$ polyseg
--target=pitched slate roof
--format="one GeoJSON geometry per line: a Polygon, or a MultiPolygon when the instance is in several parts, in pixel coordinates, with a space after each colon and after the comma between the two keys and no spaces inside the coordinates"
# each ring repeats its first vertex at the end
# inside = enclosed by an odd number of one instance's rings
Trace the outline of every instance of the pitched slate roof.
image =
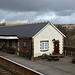
{"type": "Polygon", "coordinates": [[[27,24],[23,25],[11,26],[4,27],[0,27],[0,36],[3,36],[1,35],[6,36],[13,36],[14,35],[20,38],[21,37],[32,37],[37,33],[45,26],[49,23],[37,23],[35,24],[27,24]]]}

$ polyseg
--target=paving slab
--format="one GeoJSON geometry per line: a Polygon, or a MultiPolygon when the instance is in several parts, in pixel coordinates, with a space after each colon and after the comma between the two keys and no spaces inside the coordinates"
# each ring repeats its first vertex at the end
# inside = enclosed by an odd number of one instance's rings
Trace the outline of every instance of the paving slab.
{"type": "Polygon", "coordinates": [[[14,54],[11,54],[0,51],[0,56],[3,56],[16,62],[28,67],[42,73],[45,75],[75,75],[75,64],[73,64],[69,61],[71,61],[71,58],[69,57],[61,58],[59,61],[55,62],[52,61],[52,62],[45,60],[30,60],[23,57],[18,56],[14,54]]]}

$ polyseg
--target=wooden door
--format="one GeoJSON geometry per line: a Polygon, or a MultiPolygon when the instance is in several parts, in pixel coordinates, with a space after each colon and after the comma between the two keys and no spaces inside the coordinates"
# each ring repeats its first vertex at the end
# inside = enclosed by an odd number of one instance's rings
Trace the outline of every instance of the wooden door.
{"type": "Polygon", "coordinates": [[[59,41],[55,41],[57,42],[54,42],[54,52],[57,54],[59,54],[59,41]]]}

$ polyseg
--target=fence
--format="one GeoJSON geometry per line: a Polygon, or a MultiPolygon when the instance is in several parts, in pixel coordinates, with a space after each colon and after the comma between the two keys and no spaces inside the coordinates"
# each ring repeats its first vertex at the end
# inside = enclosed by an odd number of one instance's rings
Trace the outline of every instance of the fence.
{"type": "Polygon", "coordinates": [[[75,48],[73,47],[64,47],[64,55],[67,56],[75,56],[75,48]]]}

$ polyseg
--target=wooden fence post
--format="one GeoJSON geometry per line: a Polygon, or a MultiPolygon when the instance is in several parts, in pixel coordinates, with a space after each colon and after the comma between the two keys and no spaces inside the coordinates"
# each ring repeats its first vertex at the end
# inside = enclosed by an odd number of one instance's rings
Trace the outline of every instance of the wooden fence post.
{"type": "Polygon", "coordinates": [[[73,52],[71,50],[71,56],[73,56],[73,52]]]}
{"type": "Polygon", "coordinates": [[[65,51],[65,57],[66,55],[66,49],[65,51]]]}

